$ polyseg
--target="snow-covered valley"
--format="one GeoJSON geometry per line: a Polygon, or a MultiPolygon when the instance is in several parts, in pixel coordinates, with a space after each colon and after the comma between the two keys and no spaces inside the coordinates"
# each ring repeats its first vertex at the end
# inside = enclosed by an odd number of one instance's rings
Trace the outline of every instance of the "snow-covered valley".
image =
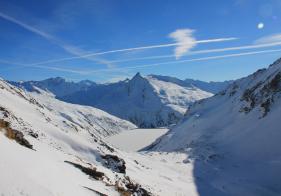
{"type": "Polygon", "coordinates": [[[156,139],[165,134],[168,130],[167,128],[158,128],[154,129],[140,129],[126,130],[121,132],[121,133],[110,136],[105,139],[107,141],[115,147],[128,152],[131,152],[140,150],[148,146],[153,143],[156,139]]]}

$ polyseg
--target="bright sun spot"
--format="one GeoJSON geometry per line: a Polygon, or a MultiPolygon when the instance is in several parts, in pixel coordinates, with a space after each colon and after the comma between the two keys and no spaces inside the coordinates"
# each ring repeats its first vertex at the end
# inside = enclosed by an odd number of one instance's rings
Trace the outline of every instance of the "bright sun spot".
{"type": "Polygon", "coordinates": [[[259,29],[263,29],[264,27],[264,23],[259,23],[257,27],[259,29]]]}

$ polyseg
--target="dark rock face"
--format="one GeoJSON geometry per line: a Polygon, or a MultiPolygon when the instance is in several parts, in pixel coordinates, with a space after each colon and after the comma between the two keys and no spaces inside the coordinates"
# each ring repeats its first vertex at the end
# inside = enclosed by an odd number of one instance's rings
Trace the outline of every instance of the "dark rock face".
{"type": "Polygon", "coordinates": [[[117,156],[115,155],[105,154],[107,155],[103,155],[100,157],[104,160],[103,161],[104,166],[116,172],[121,173],[126,173],[126,168],[125,161],[117,156]]]}
{"type": "Polygon", "coordinates": [[[66,163],[70,164],[79,169],[84,173],[97,180],[102,180],[103,176],[104,178],[104,173],[102,172],[97,171],[96,168],[92,167],[94,168],[85,167],[79,164],[68,161],[63,161],[66,163]]]}
{"type": "MultiPolygon", "coordinates": [[[[268,113],[274,102],[276,98],[281,91],[281,72],[279,72],[273,75],[272,75],[267,78],[268,82],[260,82],[258,83],[254,86],[245,90],[241,98],[241,101],[244,101],[249,104],[241,109],[242,112],[248,113],[253,110],[256,106],[258,106],[262,109],[263,115],[262,113],[262,117],[265,117],[268,113]]],[[[256,72],[255,74],[256,74],[260,72],[256,72]]]]}
{"type": "Polygon", "coordinates": [[[133,195],[142,196],[152,196],[152,194],[148,191],[146,189],[142,188],[140,184],[133,182],[128,176],[124,176],[126,177],[122,180],[122,184],[125,186],[120,186],[119,182],[116,182],[115,187],[116,190],[123,196],[129,196],[133,195]]]}

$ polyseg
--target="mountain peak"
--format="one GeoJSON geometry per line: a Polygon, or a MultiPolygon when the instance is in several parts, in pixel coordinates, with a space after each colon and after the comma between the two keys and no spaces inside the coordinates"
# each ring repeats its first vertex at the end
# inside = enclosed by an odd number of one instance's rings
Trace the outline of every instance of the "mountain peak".
{"type": "Polygon", "coordinates": [[[56,77],[52,78],[49,78],[44,81],[50,82],[59,83],[67,82],[66,81],[64,78],[60,77],[56,77]]]}
{"type": "Polygon", "coordinates": [[[140,73],[141,72],[137,72],[136,75],[131,79],[138,78],[143,78],[140,73]]]}
{"type": "Polygon", "coordinates": [[[136,74],[133,78],[132,76],[132,79],[129,81],[135,83],[137,80],[137,82],[142,81],[146,80],[145,79],[144,76],[143,78],[139,72],[137,73],[136,74]]]}
{"type": "Polygon", "coordinates": [[[96,84],[96,83],[90,80],[80,80],[82,81],[78,82],[79,84],[89,86],[96,84]]]}

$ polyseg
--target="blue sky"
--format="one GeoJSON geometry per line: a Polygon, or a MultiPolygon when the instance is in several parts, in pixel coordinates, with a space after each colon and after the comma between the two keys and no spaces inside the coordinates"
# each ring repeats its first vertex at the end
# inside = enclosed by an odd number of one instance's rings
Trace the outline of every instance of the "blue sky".
{"type": "Polygon", "coordinates": [[[0,77],[10,80],[38,80],[50,77],[61,76],[74,81],[86,79],[102,82],[114,81],[130,77],[139,72],[144,75],[155,74],[175,76],[182,79],[191,78],[209,81],[219,81],[240,78],[268,65],[281,56],[281,0],[227,0],[208,1],[198,0],[194,1],[182,0],[77,0],[70,1],[58,0],[41,1],[35,0],[0,0],[0,23],[1,27],[0,36],[0,77]]]}

